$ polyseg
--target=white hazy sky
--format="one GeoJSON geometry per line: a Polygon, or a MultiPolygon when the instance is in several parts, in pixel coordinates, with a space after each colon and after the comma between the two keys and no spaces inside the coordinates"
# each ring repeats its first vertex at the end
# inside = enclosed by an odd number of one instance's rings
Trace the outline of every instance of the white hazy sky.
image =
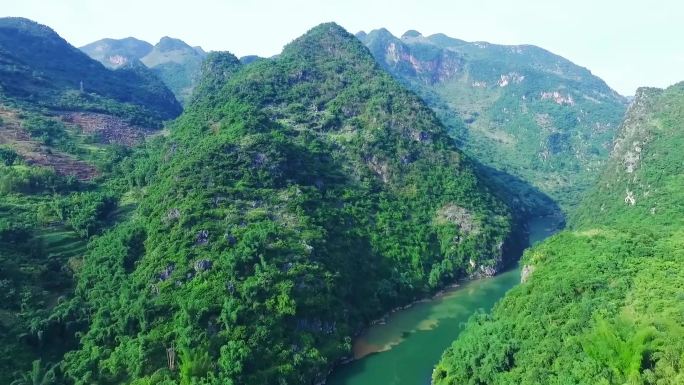
{"type": "Polygon", "coordinates": [[[415,29],[426,35],[440,32],[459,39],[506,44],[535,44],[561,55],[591,70],[623,95],[632,95],[638,86],[665,87],[684,79],[684,0],[412,0],[186,0],[0,0],[0,16],[23,16],[50,26],[73,45],[80,46],[104,37],[122,38],[132,36],[155,43],[161,37],[166,35],[179,38],[192,45],[199,45],[208,50],[228,50],[239,56],[251,54],[270,56],[279,52],[284,45],[321,22],[335,21],[351,32],[385,27],[398,36],[409,29],[415,29]]]}

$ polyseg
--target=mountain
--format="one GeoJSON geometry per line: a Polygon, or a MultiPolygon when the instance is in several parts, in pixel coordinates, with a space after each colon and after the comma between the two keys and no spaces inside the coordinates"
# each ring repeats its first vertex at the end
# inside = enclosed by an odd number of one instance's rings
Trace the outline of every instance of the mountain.
{"type": "Polygon", "coordinates": [[[682,318],[684,291],[684,230],[682,196],[684,153],[680,150],[684,144],[684,82],[665,89],[639,89],[620,128],[609,160],[598,182],[580,204],[571,222],[572,229],[561,233],[526,252],[523,258],[523,283],[508,293],[489,315],[476,315],[445,354],[433,373],[433,384],[477,383],[496,384],[527,383],[617,384],[678,384],[684,377],[684,322],[682,318]]]}
{"type": "Polygon", "coordinates": [[[0,23],[0,91],[5,97],[31,104],[39,105],[58,110],[89,110],[123,116],[131,120],[145,121],[149,125],[158,125],[161,120],[175,118],[182,109],[171,92],[152,74],[143,66],[131,66],[112,71],[104,67],[68,43],[48,27],[36,23],[27,19],[17,18],[1,18],[0,23]]]}
{"type": "Polygon", "coordinates": [[[76,274],[89,239],[98,236],[130,208],[118,199],[117,193],[123,186],[109,183],[116,164],[134,151],[130,148],[143,143],[167,120],[177,116],[182,110],[171,92],[153,73],[139,62],[132,62],[116,70],[108,69],[70,45],[49,28],[26,19],[16,18],[0,18],[0,357],[0,383],[10,383],[39,360],[34,368],[49,379],[64,352],[79,346],[74,334],[79,324],[63,322],[60,315],[74,291],[76,274]]]}
{"type": "Polygon", "coordinates": [[[73,383],[143,384],[178,381],[182,383],[289,384],[312,383],[324,379],[330,368],[351,353],[351,337],[389,310],[434,292],[459,277],[491,275],[514,260],[514,245],[522,236],[511,232],[511,211],[496,198],[475,175],[471,160],[456,148],[443,125],[423,102],[380,69],[366,48],[345,30],[333,23],[320,25],[288,45],[278,57],[243,65],[229,53],[211,53],[206,60],[193,102],[171,127],[169,135],[121,163],[120,181],[112,184],[132,189],[121,196],[138,200],[127,218],[92,242],[80,264],[76,294],[60,319],[80,331],[79,348],[67,354],[62,369],[73,383]]]}
{"type": "Polygon", "coordinates": [[[653,88],[640,88],[629,108],[618,135],[615,139],[611,158],[594,188],[589,191],[573,215],[574,226],[602,225],[611,227],[638,223],[650,227],[681,227],[684,209],[679,203],[681,196],[679,187],[682,183],[681,165],[684,160],[679,153],[683,145],[682,123],[684,119],[683,105],[684,83],[679,83],[665,90],[653,88]]]}
{"type": "Polygon", "coordinates": [[[591,72],[541,48],[529,45],[506,46],[480,42],[467,42],[438,34],[425,37],[416,31],[408,31],[399,39],[383,28],[369,33],[360,33],[356,35],[369,48],[380,65],[415,91],[433,108],[464,151],[492,169],[512,174],[528,182],[560,203],[567,210],[576,204],[582,192],[591,186],[609,153],[611,141],[625,109],[626,101],[591,72]]]}
{"type": "Polygon", "coordinates": [[[150,53],[140,60],[155,72],[173,91],[181,102],[185,104],[187,103],[198,80],[200,65],[207,54],[200,48],[192,47],[180,40],[167,37],[163,37],[154,47],[150,53]]]}
{"type": "Polygon", "coordinates": [[[241,63],[246,65],[263,59],[265,59],[256,55],[248,55],[243,57],[242,57],[239,59],[241,63]]]}
{"type": "Polygon", "coordinates": [[[120,39],[103,39],[82,47],[80,49],[92,58],[101,62],[106,66],[117,68],[125,64],[135,61],[139,61],[152,70],[174,93],[179,101],[183,104],[187,103],[198,80],[200,72],[200,66],[206,55],[205,51],[200,47],[192,47],[181,40],[168,37],[163,37],[154,47],[149,43],[132,38],[120,39]]]}
{"type": "Polygon", "coordinates": [[[141,59],[153,50],[153,46],[149,43],[132,37],[121,39],[112,39],[108,38],[96,41],[80,48],[80,50],[84,52],[89,56],[105,65],[106,67],[114,69],[121,67],[133,61],[141,59]]]}

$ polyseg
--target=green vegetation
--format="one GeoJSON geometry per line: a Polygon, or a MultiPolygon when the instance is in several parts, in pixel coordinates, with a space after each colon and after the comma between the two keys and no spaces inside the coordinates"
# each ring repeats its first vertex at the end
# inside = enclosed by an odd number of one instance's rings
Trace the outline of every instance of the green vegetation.
{"type": "Polygon", "coordinates": [[[333,366],[350,355],[352,336],[391,309],[433,293],[459,278],[491,275],[516,261],[506,259],[524,241],[524,232],[514,230],[529,213],[555,213],[559,209],[547,194],[573,210],[571,228],[524,253],[524,283],[511,291],[491,314],[477,314],[432,374],[434,384],[678,384],[684,382],[684,298],[681,148],[684,144],[684,84],[639,93],[616,140],[611,160],[605,161],[623,100],[586,70],[534,46],[507,47],[463,42],[438,35],[425,38],[413,30],[400,40],[381,30],[361,37],[374,53],[336,24],[323,24],[292,43],[277,58],[240,61],[229,53],[208,54],[196,79],[200,61],[184,62],[188,48],[201,57],[204,53],[173,39],[163,39],[154,49],[129,39],[111,52],[137,51],[114,72],[86,57],[48,28],[23,19],[2,18],[0,24],[0,142],[0,382],[84,385],[300,384],[320,382],[333,366]],[[132,148],[107,143],[63,112],[99,112],[143,127],[157,127],[180,112],[178,103],[153,72],[137,60],[143,59],[185,100],[187,109],[165,132],[132,148]],[[608,166],[586,199],[574,206],[605,162],[608,166]],[[415,89],[434,110],[382,70],[383,66],[415,89]]]}
{"type": "Polygon", "coordinates": [[[92,58],[99,61],[109,68],[120,68],[128,66],[134,63],[142,63],[154,72],[169,88],[180,102],[185,105],[189,102],[193,91],[199,80],[201,64],[207,54],[200,47],[191,47],[181,40],[168,37],[163,37],[154,47],[148,43],[133,38],[117,39],[103,39],[79,48],[92,58]]]}
{"type": "MultiPolygon", "coordinates": [[[[68,300],[73,290],[73,275],[80,268],[88,239],[108,226],[117,213],[115,209],[118,199],[112,191],[119,191],[113,185],[103,184],[98,187],[93,183],[62,175],[50,168],[28,164],[16,157],[11,165],[0,165],[0,267],[0,353],[4,358],[0,362],[0,382],[9,383],[16,378],[19,384],[39,377],[53,384],[55,369],[40,369],[40,376],[33,372],[17,377],[19,372],[36,359],[54,363],[60,361],[64,352],[78,346],[74,334],[83,326],[60,315],[69,310],[68,300]]],[[[101,151],[110,152],[105,146],[101,151]]]]}
{"type": "Polygon", "coordinates": [[[82,192],[70,195],[67,199],[58,201],[55,205],[56,215],[74,230],[84,237],[88,237],[96,233],[97,230],[104,227],[103,221],[115,210],[117,202],[115,198],[112,194],[102,193],[82,192]]]}
{"type": "Polygon", "coordinates": [[[55,383],[55,373],[56,365],[48,369],[41,368],[41,360],[37,360],[33,362],[31,371],[25,374],[19,379],[14,381],[9,385],[51,385],[55,383]]]}
{"type": "Polygon", "coordinates": [[[0,146],[0,159],[5,166],[10,166],[12,165],[18,160],[19,156],[16,152],[15,150],[10,147],[6,146],[0,146]]]}
{"type": "Polygon", "coordinates": [[[684,379],[684,323],[681,315],[684,310],[684,271],[680,268],[684,257],[683,201],[681,165],[684,161],[681,150],[684,139],[684,82],[664,90],[640,89],[622,126],[606,169],[596,186],[579,206],[571,222],[572,228],[527,251],[523,259],[526,273],[525,282],[507,294],[490,315],[479,315],[471,320],[465,331],[446,353],[433,374],[433,384],[680,384],[684,379]]]}
{"type": "Polygon", "coordinates": [[[509,185],[504,174],[509,174],[528,184],[516,183],[517,199],[540,205],[534,209],[552,212],[558,209],[539,193],[547,194],[567,212],[571,211],[587,189],[591,187],[609,153],[609,147],[625,109],[625,100],[589,71],[543,49],[532,46],[504,46],[480,42],[470,43],[439,34],[425,37],[412,30],[400,39],[393,36],[387,30],[382,29],[357,35],[367,45],[380,65],[420,95],[435,111],[462,149],[485,166],[482,170],[486,178],[500,181],[498,189],[506,190],[509,185]]]}
{"type": "Polygon", "coordinates": [[[210,54],[198,91],[185,113],[170,128],[170,134],[121,161],[112,184],[139,194],[139,204],[125,220],[92,241],[79,272],[75,297],[70,302],[65,320],[89,326],[82,330],[79,348],[66,354],[63,364],[66,379],[77,384],[307,383],[322,379],[333,364],[350,354],[351,336],[385,311],[435,291],[457,278],[490,273],[513,261],[501,261],[512,226],[509,210],[477,180],[470,161],[459,152],[433,113],[416,97],[379,69],[363,45],[335,24],[323,24],[290,44],[277,59],[263,60],[243,67],[232,54],[210,54]]]}
{"type": "Polygon", "coordinates": [[[615,147],[613,155],[599,181],[586,197],[573,215],[573,221],[576,227],[603,226],[616,227],[633,226],[637,224],[646,228],[655,229],[662,228],[666,229],[684,227],[684,208],[681,203],[683,198],[681,188],[684,184],[684,176],[681,171],[682,159],[681,150],[684,146],[684,135],[682,135],[682,122],[684,122],[684,84],[680,83],[665,90],[651,89],[640,89],[635,100],[631,106],[620,133],[615,140],[615,147]]]}
{"type": "Polygon", "coordinates": [[[63,376],[58,364],[65,352],[78,347],[77,332],[87,327],[87,320],[73,316],[81,310],[72,301],[75,275],[82,266],[87,244],[113,223],[129,214],[135,199],[121,199],[126,189],[121,187],[116,176],[117,165],[133,152],[116,144],[106,144],[85,125],[65,118],[68,113],[99,112],[118,122],[112,115],[144,127],[160,127],[162,119],[172,118],[181,110],[169,90],[145,68],[127,68],[116,71],[107,70],[72,47],[48,28],[24,19],[4,18],[0,20],[0,235],[0,354],[0,383],[61,384],[63,376]]]}
{"type": "MultiPolygon", "coordinates": [[[[87,324],[67,317],[73,310],[69,301],[74,287],[74,275],[82,266],[88,240],[109,226],[120,216],[126,216],[125,207],[117,208],[121,191],[116,184],[102,181],[98,183],[78,179],[73,175],[63,175],[48,167],[28,164],[17,156],[11,165],[0,165],[0,267],[0,353],[4,358],[0,362],[0,382],[9,383],[16,378],[18,384],[40,378],[52,384],[57,372],[54,367],[43,370],[39,365],[39,378],[34,371],[21,374],[36,359],[54,363],[59,362],[65,352],[77,346],[76,332],[87,324]]],[[[118,151],[117,147],[101,146],[102,159],[114,160],[118,151]]]]}
{"type": "Polygon", "coordinates": [[[151,52],[141,59],[144,64],[153,70],[156,75],[172,90],[180,102],[184,105],[188,103],[195,87],[200,79],[200,67],[207,54],[199,48],[192,47],[180,40],[167,37],[163,37],[154,47],[151,52]]]}
{"type": "Polygon", "coordinates": [[[133,65],[114,70],[107,69],[69,44],[49,28],[26,19],[18,18],[0,18],[0,95],[24,104],[39,105],[53,109],[103,112],[123,117],[132,123],[152,127],[159,127],[162,120],[173,118],[180,114],[181,108],[168,88],[148,69],[142,65],[133,65]]]}

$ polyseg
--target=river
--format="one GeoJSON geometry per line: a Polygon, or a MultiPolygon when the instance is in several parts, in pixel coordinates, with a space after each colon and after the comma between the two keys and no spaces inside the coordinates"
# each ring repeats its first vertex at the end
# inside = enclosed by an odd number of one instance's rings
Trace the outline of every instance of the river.
{"type": "MultiPolygon", "coordinates": [[[[327,385],[428,385],[433,368],[445,350],[459,334],[468,318],[479,309],[487,311],[509,290],[520,282],[520,272],[518,268],[500,274],[494,277],[467,282],[432,299],[416,303],[410,308],[396,312],[389,316],[386,323],[372,327],[354,341],[353,351],[355,360],[336,369],[327,380],[327,385]]],[[[558,228],[558,219],[545,217],[533,220],[529,223],[531,243],[535,243],[553,234],[558,228]]]]}

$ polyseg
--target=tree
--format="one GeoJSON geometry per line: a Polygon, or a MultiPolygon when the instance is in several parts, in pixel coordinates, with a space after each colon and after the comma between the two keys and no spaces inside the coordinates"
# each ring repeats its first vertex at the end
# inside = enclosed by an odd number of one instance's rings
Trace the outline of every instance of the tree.
{"type": "Polygon", "coordinates": [[[583,349],[587,354],[602,365],[610,369],[615,377],[614,382],[624,382],[632,384],[640,383],[643,359],[649,343],[655,335],[655,330],[651,327],[637,327],[632,320],[619,317],[613,325],[604,319],[598,319],[594,328],[587,338],[582,343],[583,349]]]}
{"type": "Polygon", "coordinates": [[[7,166],[12,166],[19,156],[14,149],[10,148],[11,147],[0,146],[0,161],[6,165],[7,166]]]}
{"type": "Polygon", "coordinates": [[[32,369],[24,374],[18,379],[12,382],[10,385],[50,385],[55,383],[56,376],[55,375],[56,364],[51,366],[41,367],[41,360],[35,360],[32,364],[32,369]]]}
{"type": "Polygon", "coordinates": [[[198,349],[191,349],[186,347],[180,350],[180,364],[179,368],[180,374],[180,381],[181,385],[190,385],[196,382],[195,380],[206,376],[211,369],[211,360],[207,351],[198,349]]]}

